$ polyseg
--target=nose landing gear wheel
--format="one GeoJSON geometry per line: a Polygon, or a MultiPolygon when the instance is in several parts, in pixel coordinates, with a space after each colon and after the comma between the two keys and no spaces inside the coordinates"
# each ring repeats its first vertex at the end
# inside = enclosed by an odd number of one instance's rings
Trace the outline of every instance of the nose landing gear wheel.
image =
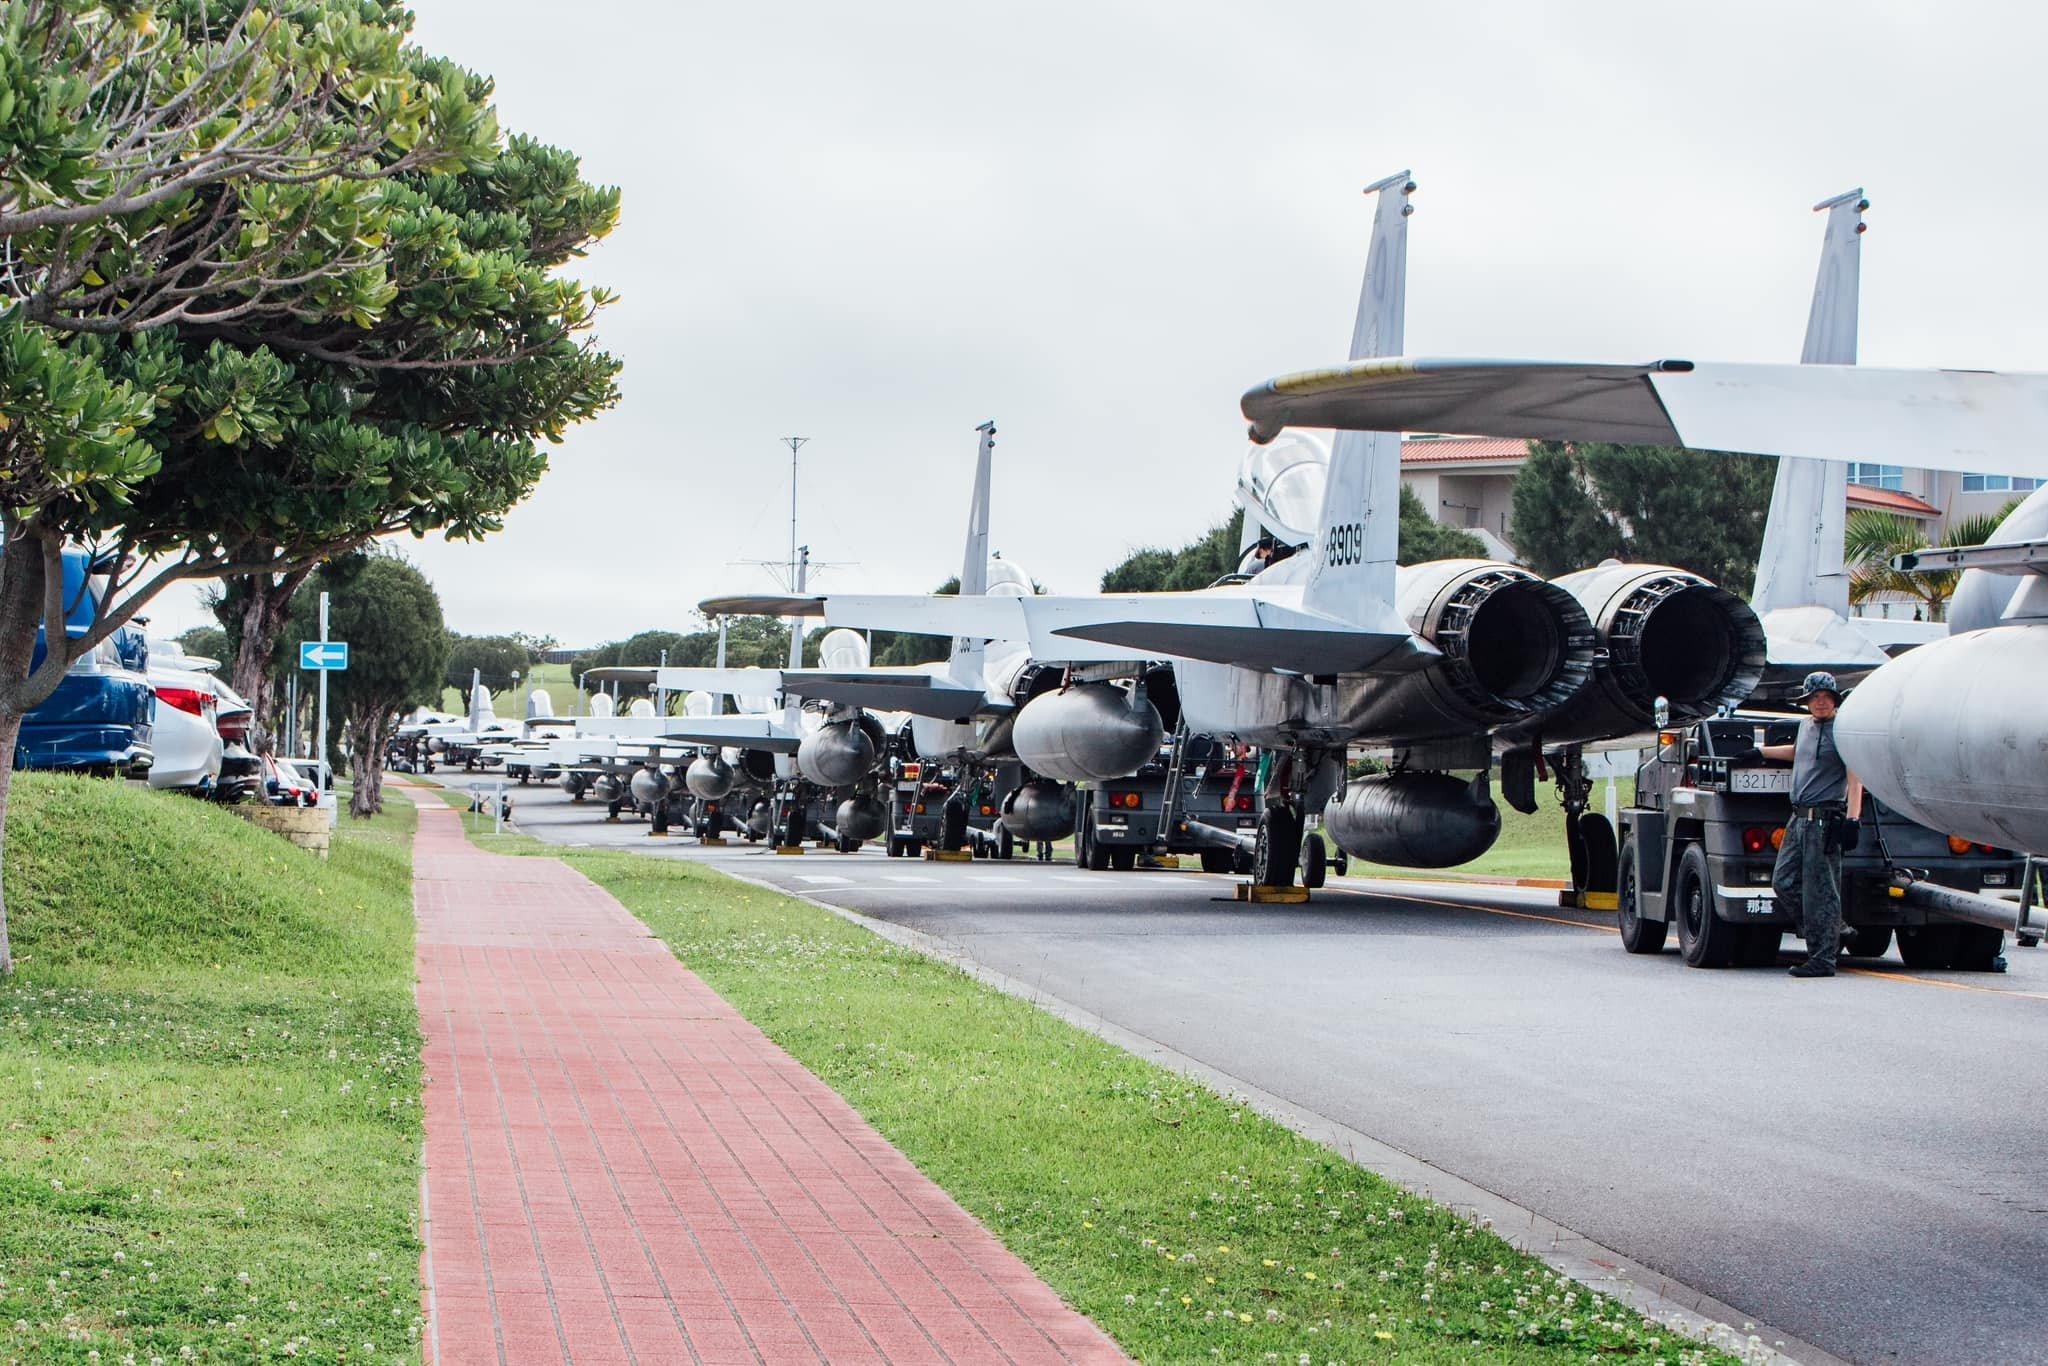
{"type": "Polygon", "coordinates": [[[1326,849],[1322,837],[1318,834],[1307,834],[1302,841],[1299,862],[1301,873],[1301,886],[1314,890],[1325,885],[1328,866],[1326,849]]]}

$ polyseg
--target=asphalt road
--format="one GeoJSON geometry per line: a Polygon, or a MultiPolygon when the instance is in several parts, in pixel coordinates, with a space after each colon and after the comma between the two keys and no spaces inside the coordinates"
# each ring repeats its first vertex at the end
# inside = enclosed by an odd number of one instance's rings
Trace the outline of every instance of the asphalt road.
{"type": "Polygon", "coordinates": [[[1689,971],[1671,949],[1656,959],[1624,955],[1605,917],[1557,911],[1553,892],[1465,885],[1338,880],[1307,907],[1238,905],[1229,878],[1192,873],[1086,873],[1067,864],[903,862],[875,852],[779,857],[751,845],[705,850],[689,839],[649,840],[644,823],[604,824],[602,809],[539,787],[515,791],[520,829],[556,843],[616,845],[710,864],[939,937],[986,966],[1495,1192],[1778,1328],[1855,1362],[2048,1362],[2048,1178],[2041,1169],[2048,1075],[2048,949],[2013,950],[2007,975],[1908,972],[1894,958],[1831,980],[1798,981],[1777,970],[1689,971]]]}

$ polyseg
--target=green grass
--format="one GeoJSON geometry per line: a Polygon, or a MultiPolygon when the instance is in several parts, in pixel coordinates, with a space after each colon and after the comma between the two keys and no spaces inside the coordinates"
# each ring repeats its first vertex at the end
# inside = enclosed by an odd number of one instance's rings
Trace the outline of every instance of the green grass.
{"type": "Polygon", "coordinates": [[[16,775],[7,833],[6,892],[19,969],[0,983],[0,1358],[39,1361],[148,1360],[273,1358],[288,1350],[327,1361],[417,1360],[419,1324],[417,1202],[422,1129],[410,887],[412,808],[401,801],[367,827],[344,821],[325,864],[226,811],[181,797],[98,780],[16,775]]]}
{"type": "MultiPolygon", "coordinates": [[[[1411,1195],[1230,1100],[809,904],[691,865],[619,853],[573,852],[566,859],[613,893],[738,1010],[836,1090],[1075,1305],[1142,1361],[1354,1362],[1402,1357],[1440,1361],[1726,1360],[1557,1275],[1495,1236],[1411,1195]]],[[[535,840],[480,834],[478,845],[510,853],[553,855],[535,840]]]]}
{"type": "MultiPolygon", "coordinates": [[[[518,690],[509,689],[493,694],[493,709],[500,718],[509,720],[523,715],[523,699],[536,686],[548,691],[555,710],[561,714],[575,709],[588,715],[588,698],[578,710],[576,685],[569,663],[533,665],[531,680],[523,677],[518,690]]],[[[441,709],[457,715],[468,715],[468,688],[467,684],[443,689],[441,709]]]]}

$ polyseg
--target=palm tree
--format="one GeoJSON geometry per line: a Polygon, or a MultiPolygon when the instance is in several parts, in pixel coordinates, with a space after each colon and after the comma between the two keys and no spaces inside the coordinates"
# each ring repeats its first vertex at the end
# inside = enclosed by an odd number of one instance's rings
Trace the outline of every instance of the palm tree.
{"type": "MultiPolygon", "coordinates": [[[[1844,559],[1849,572],[1849,599],[1855,605],[1892,594],[1920,601],[1929,621],[1942,622],[1958,578],[1957,571],[1903,573],[1891,567],[1892,557],[1928,546],[1927,525],[1915,519],[1870,509],[1854,509],[1845,522],[1844,559]]],[[[1951,521],[1937,544],[1943,547],[1977,545],[1990,541],[1998,526],[2020,501],[2016,498],[1997,511],[1951,521]]]]}

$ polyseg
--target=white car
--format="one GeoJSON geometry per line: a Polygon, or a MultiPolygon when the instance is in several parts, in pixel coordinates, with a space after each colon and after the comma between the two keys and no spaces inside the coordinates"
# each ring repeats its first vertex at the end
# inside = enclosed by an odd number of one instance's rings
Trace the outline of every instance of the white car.
{"type": "Polygon", "coordinates": [[[174,641],[151,641],[148,677],[154,697],[152,720],[155,760],[148,777],[150,787],[209,794],[221,775],[224,744],[217,726],[218,700],[215,678],[188,665],[192,663],[174,641]]]}

